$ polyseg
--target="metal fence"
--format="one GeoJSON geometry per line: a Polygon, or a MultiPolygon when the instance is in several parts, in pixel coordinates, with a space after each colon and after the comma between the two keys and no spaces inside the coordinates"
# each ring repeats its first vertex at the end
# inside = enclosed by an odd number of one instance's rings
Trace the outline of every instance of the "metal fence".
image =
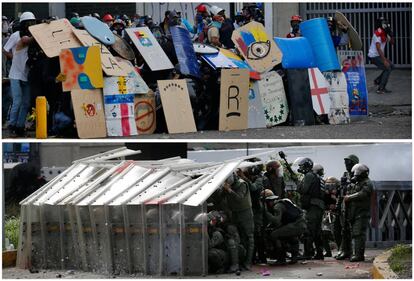
{"type": "MultiPolygon", "coordinates": [[[[404,68],[411,67],[411,58],[412,42],[411,38],[412,30],[412,7],[411,3],[392,3],[383,2],[379,3],[306,3],[300,4],[300,12],[303,18],[308,19],[319,17],[325,17],[332,16],[337,11],[341,11],[349,20],[359,34],[363,43],[363,48],[364,54],[368,53],[374,29],[376,19],[382,16],[388,19],[395,34],[395,45],[391,47],[386,47],[386,55],[397,67],[404,68]]],[[[369,62],[366,55],[366,63],[369,68],[369,62]]]]}
{"type": "Polygon", "coordinates": [[[371,220],[369,232],[367,234],[367,245],[373,247],[387,247],[399,243],[411,243],[412,239],[412,182],[391,182],[374,182],[374,190],[375,190],[371,199],[371,220]]]}

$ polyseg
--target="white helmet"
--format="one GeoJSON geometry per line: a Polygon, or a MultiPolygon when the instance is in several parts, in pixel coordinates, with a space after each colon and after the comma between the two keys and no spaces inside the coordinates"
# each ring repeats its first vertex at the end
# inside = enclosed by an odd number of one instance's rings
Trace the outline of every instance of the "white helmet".
{"type": "Polygon", "coordinates": [[[25,12],[21,14],[20,19],[20,23],[24,21],[31,20],[36,20],[36,19],[33,13],[31,12],[25,12]]]}
{"type": "Polygon", "coordinates": [[[210,7],[209,6],[210,13],[214,16],[218,15],[220,12],[224,11],[224,9],[214,5],[210,7]]]}

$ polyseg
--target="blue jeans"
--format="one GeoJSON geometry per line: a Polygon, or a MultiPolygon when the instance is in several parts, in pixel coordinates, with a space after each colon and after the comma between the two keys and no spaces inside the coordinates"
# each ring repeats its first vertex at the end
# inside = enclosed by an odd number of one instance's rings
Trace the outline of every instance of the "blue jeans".
{"type": "Polygon", "coordinates": [[[390,66],[387,68],[384,64],[380,56],[375,57],[371,58],[370,57],[371,62],[376,65],[379,69],[383,70],[379,76],[375,79],[379,85],[379,89],[384,89],[386,86],[388,82],[389,77],[393,68],[394,68],[394,66],[390,61],[390,66]]]}
{"type": "Polygon", "coordinates": [[[14,126],[21,128],[25,127],[25,123],[27,114],[29,110],[30,104],[30,90],[29,83],[24,81],[14,79],[10,79],[11,92],[12,100],[12,105],[10,113],[9,125],[14,126]]]}

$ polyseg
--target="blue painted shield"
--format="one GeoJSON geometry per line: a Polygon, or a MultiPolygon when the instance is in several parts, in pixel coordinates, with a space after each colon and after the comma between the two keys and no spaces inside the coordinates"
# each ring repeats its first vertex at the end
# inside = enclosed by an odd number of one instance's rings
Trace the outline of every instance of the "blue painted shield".
{"type": "Polygon", "coordinates": [[[193,44],[191,40],[189,32],[184,28],[178,26],[174,26],[169,28],[172,35],[173,42],[180,68],[180,72],[184,75],[187,75],[199,78],[201,77],[200,70],[200,66],[197,60],[197,57],[194,50],[193,44]]]}
{"type": "Polygon", "coordinates": [[[85,16],[81,18],[81,21],[84,27],[89,33],[89,34],[102,43],[106,45],[111,45],[115,43],[115,36],[106,24],[93,17],[89,16],[85,16]]]}

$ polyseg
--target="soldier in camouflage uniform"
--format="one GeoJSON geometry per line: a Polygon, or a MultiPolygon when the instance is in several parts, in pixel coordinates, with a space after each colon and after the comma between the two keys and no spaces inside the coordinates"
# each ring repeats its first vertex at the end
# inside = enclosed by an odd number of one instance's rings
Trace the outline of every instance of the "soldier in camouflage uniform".
{"type": "Polygon", "coordinates": [[[283,176],[283,170],[282,166],[279,161],[274,160],[270,161],[266,164],[266,172],[264,175],[266,180],[265,182],[265,186],[271,186],[269,187],[275,195],[281,198],[285,198],[285,184],[283,176]]]}
{"type": "Polygon", "coordinates": [[[299,237],[306,231],[306,223],[303,211],[288,199],[280,199],[269,191],[265,193],[266,197],[266,209],[265,213],[268,224],[267,231],[272,242],[276,249],[277,255],[277,259],[276,263],[281,265],[286,264],[286,252],[288,249],[288,245],[290,246],[291,258],[290,263],[293,264],[297,262],[299,250],[299,237]]]}
{"type": "Polygon", "coordinates": [[[325,251],[325,257],[332,257],[332,253],[329,242],[334,239],[337,244],[341,242],[336,240],[337,235],[336,231],[334,227],[339,225],[339,232],[340,230],[340,224],[335,212],[336,205],[337,199],[337,190],[339,186],[339,180],[333,177],[328,177],[325,182],[325,200],[324,198],[326,208],[322,222],[322,238],[325,251]]]}
{"type": "Polygon", "coordinates": [[[312,171],[313,163],[311,159],[302,157],[295,160],[294,165],[299,165],[298,172],[304,174],[304,179],[298,184],[298,191],[301,196],[301,207],[306,211],[307,233],[304,245],[305,250],[304,255],[307,258],[311,257],[314,259],[324,260],[323,247],[321,235],[321,229],[322,219],[325,207],[324,200],[324,192],[321,188],[320,177],[312,171]],[[317,253],[314,256],[313,243],[317,253]]]}
{"type": "Polygon", "coordinates": [[[241,244],[240,237],[236,226],[228,222],[227,217],[223,211],[212,211],[208,213],[209,226],[208,229],[209,238],[208,263],[209,273],[223,273],[227,271],[231,273],[235,273],[240,276],[239,261],[244,259],[246,252],[244,248],[241,244]]]}
{"type": "Polygon", "coordinates": [[[369,223],[370,215],[370,204],[373,187],[372,183],[369,178],[369,168],[363,164],[357,164],[352,168],[353,178],[351,179],[354,184],[352,184],[350,189],[344,199],[345,205],[348,212],[348,218],[347,222],[350,224],[351,237],[354,242],[353,256],[349,259],[352,262],[364,261],[365,244],[367,227],[369,223]]]}
{"type": "MultiPolygon", "coordinates": [[[[238,176],[249,184],[250,194],[251,198],[254,221],[254,239],[255,245],[253,255],[253,264],[266,264],[267,262],[265,251],[265,244],[263,232],[264,227],[263,224],[264,208],[264,204],[262,200],[261,194],[264,189],[264,183],[265,179],[262,174],[263,168],[263,164],[250,167],[243,170],[238,170],[238,176]]],[[[253,162],[261,161],[259,159],[255,158],[253,162]]]]}
{"type": "Polygon", "coordinates": [[[250,195],[249,184],[239,178],[233,173],[225,182],[223,186],[223,195],[226,197],[228,205],[232,213],[232,217],[231,219],[232,223],[236,225],[239,231],[243,246],[246,248],[246,258],[241,265],[245,269],[250,270],[253,258],[254,244],[254,222],[253,217],[252,204],[250,195]]]}
{"type": "Polygon", "coordinates": [[[343,175],[341,179],[341,186],[339,191],[337,204],[336,208],[336,212],[340,215],[340,222],[342,230],[341,233],[341,241],[339,250],[338,254],[335,258],[338,260],[342,260],[347,259],[351,257],[351,234],[348,221],[348,211],[343,203],[343,199],[346,194],[351,187],[352,171],[353,166],[359,163],[359,158],[355,155],[352,154],[344,158],[346,170],[343,175]]]}

